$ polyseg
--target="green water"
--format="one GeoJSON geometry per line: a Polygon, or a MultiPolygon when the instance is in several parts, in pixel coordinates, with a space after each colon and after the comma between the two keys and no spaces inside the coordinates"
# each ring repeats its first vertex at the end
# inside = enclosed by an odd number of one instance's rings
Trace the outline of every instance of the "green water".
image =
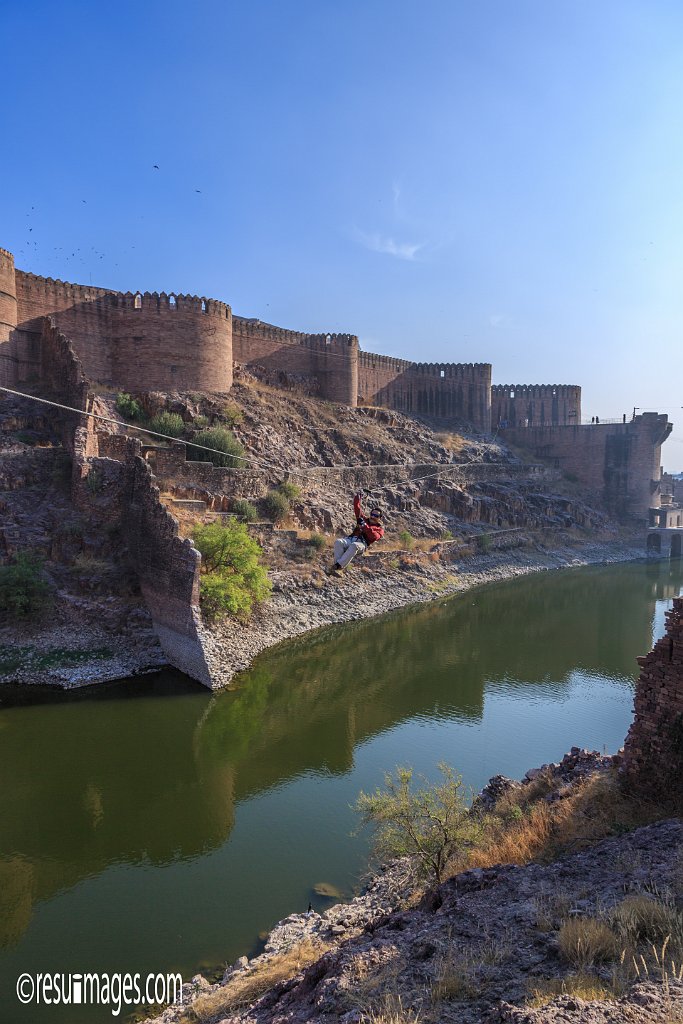
{"type": "Polygon", "coordinates": [[[350,835],[355,823],[350,806],[359,791],[381,783],[384,770],[406,763],[433,778],[438,761],[447,760],[476,788],[498,771],[519,778],[527,768],[558,758],[573,744],[615,751],[622,743],[630,720],[637,658],[663,630],[663,613],[683,585],[681,566],[659,563],[544,573],[481,588],[461,597],[395,613],[378,620],[333,627],[263,655],[233,691],[214,696],[173,672],[116,685],[93,697],[17,703],[16,693],[0,695],[0,1018],[7,1022],[111,1021],[109,1010],[20,1007],[13,992],[17,976],[25,971],[180,971],[187,977],[257,949],[259,933],[290,912],[328,905],[311,890],[321,880],[351,894],[367,859],[366,837],[350,835]]]}

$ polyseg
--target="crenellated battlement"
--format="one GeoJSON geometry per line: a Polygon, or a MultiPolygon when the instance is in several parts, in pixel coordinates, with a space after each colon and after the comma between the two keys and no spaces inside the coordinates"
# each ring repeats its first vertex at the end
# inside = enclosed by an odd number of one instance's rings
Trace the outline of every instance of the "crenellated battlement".
{"type": "Polygon", "coordinates": [[[411,361],[385,355],[376,354],[369,352],[359,351],[359,367],[366,368],[370,370],[378,369],[383,369],[400,373],[407,371],[413,364],[411,361]]]}
{"type": "Polygon", "coordinates": [[[448,379],[470,380],[475,377],[486,381],[490,380],[491,365],[484,363],[422,363],[415,362],[410,364],[410,370],[415,373],[423,374],[448,379]]]}
{"type": "Polygon", "coordinates": [[[354,334],[328,333],[311,334],[291,330],[266,323],[255,318],[246,318],[233,315],[233,336],[254,340],[259,339],[263,341],[283,344],[318,345],[353,346],[358,340],[354,334]]]}
{"type": "Polygon", "coordinates": [[[499,395],[507,394],[511,397],[517,397],[526,394],[531,394],[538,397],[574,397],[577,393],[580,397],[581,389],[579,385],[566,385],[552,384],[548,385],[528,384],[501,384],[491,386],[492,394],[499,395]]]}
{"type": "Polygon", "coordinates": [[[108,294],[113,307],[122,310],[143,311],[157,313],[191,313],[219,317],[226,319],[231,318],[231,310],[229,305],[218,300],[184,293],[132,292],[125,293],[115,292],[108,294]]]}
{"type": "Polygon", "coordinates": [[[571,426],[581,423],[581,389],[578,385],[555,384],[542,385],[536,384],[500,384],[491,386],[492,423],[498,426],[527,427],[548,426],[571,426]]]}
{"type": "Polygon", "coordinates": [[[217,299],[171,291],[121,291],[42,276],[14,269],[14,258],[8,250],[0,249],[0,373],[8,380],[23,381],[40,374],[39,351],[42,318],[53,317],[60,331],[70,338],[90,380],[135,390],[203,390],[223,393],[231,389],[233,361],[252,368],[277,386],[291,386],[291,381],[319,397],[353,406],[359,404],[382,405],[408,413],[466,422],[486,432],[493,422],[510,426],[565,425],[580,422],[580,388],[569,385],[492,385],[490,363],[416,361],[360,350],[357,335],[338,332],[311,333],[288,329],[256,319],[233,315],[230,305],[217,299]]]}
{"type": "Polygon", "coordinates": [[[37,292],[42,294],[55,292],[72,297],[74,302],[89,301],[108,295],[117,294],[113,291],[95,286],[82,285],[50,277],[45,277],[20,270],[16,271],[18,289],[29,292],[37,292]]]}

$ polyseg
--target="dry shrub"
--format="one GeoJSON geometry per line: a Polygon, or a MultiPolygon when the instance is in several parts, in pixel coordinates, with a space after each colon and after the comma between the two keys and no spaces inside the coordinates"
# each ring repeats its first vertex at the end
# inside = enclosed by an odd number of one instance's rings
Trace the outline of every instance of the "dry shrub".
{"type": "Polygon", "coordinates": [[[308,939],[284,953],[273,957],[247,972],[241,973],[213,992],[198,996],[180,1019],[180,1024],[216,1024],[230,1012],[251,1004],[280,982],[288,980],[322,956],[329,946],[308,939]]]}
{"type": "Polygon", "coordinates": [[[622,945],[616,935],[605,921],[591,917],[570,919],[563,924],[558,933],[559,951],[563,958],[577,968],[585,968],[592,964],[609,962],[618,959],[622,950],[622,945]]]}
{"type": "Polygon", "coordinates": [[[567,994],[587,1001],[592,1000],[609,1000],[614,998],[614,993],[600,977],[587,973],[580,972],[561,978],[534,980],[530,987],[526,1003],[532,1007],[543,1007],[560,995],[567,994]]]}
{"type": "Polygon", "coordinates": [[[676,948],[680,948],[683,937],[683,917],[673,904],[665,900],[655,899],[645,894],[638,894],[627,897],[610,912],[610,921],[626,945],[636,945],[639,941],[658,942],[669,936],[676,948]]]}

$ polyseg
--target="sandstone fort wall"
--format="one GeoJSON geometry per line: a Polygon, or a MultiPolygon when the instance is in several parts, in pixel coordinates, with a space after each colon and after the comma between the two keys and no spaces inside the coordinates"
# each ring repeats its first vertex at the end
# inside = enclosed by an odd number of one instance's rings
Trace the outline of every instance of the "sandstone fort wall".
{"type": "Polygon", "coordinates": [[[15,380],[21,384],[40,375],[40,335],[42,317],[51,316],[61,332],[72,340],[89,379],[131,390],[205,390],[219,393],[228,391],[232,385],[231,309],[223,303],[194,296],[150,293],[120,293],[47,279],[18,271],[16,275],[17,323],[9,353],[15,380]]]}
{"type": "Polygon", "coordinates": [[[621,517],[646,514],[650,506],[660,504],[661,446],[671,432],[672,426],[665,414],[644,413],[627,423],[568,426],[525,427],[503,429],[500,436],[504,441],[528,449],[536,458],[547,460],[603,497],[610,511],[621,517]]]}
{"type": "Polygon", "coordinates": [[[491,386],[491,422],[494,428],[502,424],[512,427],[562,426],[575,426],[581,424],[581,388],[577,386],[563,385],[534,385],[505,384],[491,386]]]}

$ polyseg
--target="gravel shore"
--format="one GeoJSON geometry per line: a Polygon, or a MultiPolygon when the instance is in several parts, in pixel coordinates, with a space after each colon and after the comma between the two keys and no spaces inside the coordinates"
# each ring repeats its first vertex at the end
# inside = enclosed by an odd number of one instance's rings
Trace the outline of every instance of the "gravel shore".
{"type": "MultiPolygon", "coordinates": [[[[248,668],[256,656],[266,649],[299,635],[328,625],[378,616],[399,608],[456,595],[477,586],[531,573],[596,564],[606,564],[643,559],[643,547],[622,540],[605,543],[586,543],[579,546],[566,545],[548,550],[516,549],[477,555],[450,565],[420,560],[407,567],[395,568],[383,561],[367,572],[357,566],[316,586],[304,582],[293,572],[276,574],[273,597],[252,619],[246,627],[229,619],[212,629],[202,628],[202,643],[214,676],[226,686],[237,673],[248,668]]],[[[373,562],[371,555],[360,565],[373,562]]]]}
{"type": "MultiPolygon", "coordinates": [[[[214,677],[225,687],[237,673],[248,668],[259,653],[291,638],[328,625],[378,616],[399,608],[456,595],[483,584],[532,573],[593,564],[607,564],[644,558],[643,548],[626,540],[558,546],[551,549],[515,549],[478,554],[452,564],[415,559],[413,564],[399,566],[385,555],[370,555],[341,575],[306,582],[296,569],[273,573],[274,591],[271,599],[258,611],[246,626],[229,619],[213,628],[201,627],[201,640],[214,677]]],[[[107,622],[108,606],[98,608],[91,598],[88,610],[67,624],[60,622],[20,631],[7,628],[0,631],[0,652],[18,652],[17,663],[0,672],[0,684],[39,685],[70,689],[129,678],[168,666],[144,608],[118,609],[113,621],[107,622]]]]}

